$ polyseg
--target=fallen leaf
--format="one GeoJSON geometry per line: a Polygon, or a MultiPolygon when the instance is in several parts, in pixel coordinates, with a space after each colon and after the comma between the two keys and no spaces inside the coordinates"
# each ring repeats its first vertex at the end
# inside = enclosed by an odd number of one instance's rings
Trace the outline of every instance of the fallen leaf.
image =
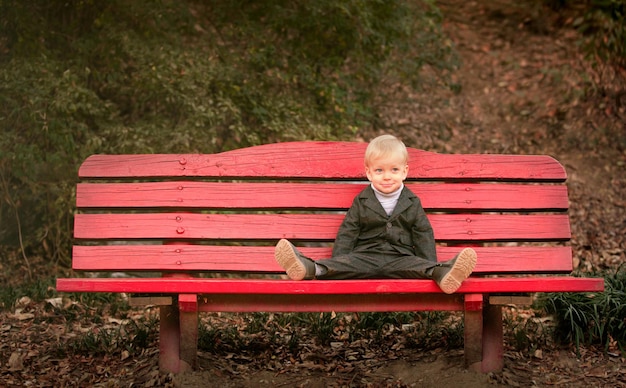
{"type": "Polygon", "coordinates": [[[21,321],[24,320],[32,319],[34,318],[34,314],[30,313],[22,313],[22,309],[16,309],[15,313],[8,315],[11,317],[21,321]]]}
{"type": "Polygon", "coordinates": [[[19,371],[23,370],[23,355],[18,351],[14,351],[11,355],[8,362],[9,370],[10,371],[19,371]]]}
{"type": "Polygon", "coordinates": [[[63,307],[63,298],[61,297],[56,297],[58,298],[54,298],[46,299],[46,302],[56,308],[60,308],[63,307]]]}

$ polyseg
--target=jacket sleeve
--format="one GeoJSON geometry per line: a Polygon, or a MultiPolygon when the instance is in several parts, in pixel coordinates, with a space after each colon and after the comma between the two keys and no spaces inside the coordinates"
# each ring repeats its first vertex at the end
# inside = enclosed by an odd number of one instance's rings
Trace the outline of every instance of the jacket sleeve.
{"type": "Polygon", "coordinates": [[[435,262],[437,261],[435,241],[433,229],[420,203],[418,203],[417,215],[411,231],[414,248],[416,256],[435,262]]]}
{"type": "Polygon", "coordinates": [[[338,231],[333,248],[332,255],[334,257],[351,253],[356,246],[360,230],[360,208],[357,197],[353,201],[351,206],[346,214],[338,231]]]}

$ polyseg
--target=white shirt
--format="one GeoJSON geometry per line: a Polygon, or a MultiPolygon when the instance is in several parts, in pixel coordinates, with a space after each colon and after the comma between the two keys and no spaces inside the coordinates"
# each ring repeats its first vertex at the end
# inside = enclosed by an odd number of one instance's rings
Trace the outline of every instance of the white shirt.
{"type": "Polygon", "coordinates": [[[376,197],[379,201],[388,216],[392,214],[394,209],[397,204],[398,200],[404,186],[403,183],[400,188],[392,193],[386,194],[379,191],[372,186],[374,192],[376,197]]]}

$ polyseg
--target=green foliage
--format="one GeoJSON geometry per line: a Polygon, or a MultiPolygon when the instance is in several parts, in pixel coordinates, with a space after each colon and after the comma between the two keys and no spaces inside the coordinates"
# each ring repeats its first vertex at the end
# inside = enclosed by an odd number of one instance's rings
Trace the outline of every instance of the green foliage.
{"type": "MultiPolygon", "coordinates": [[[[598,57],[604,60],[618,64],[619,66],[626,67],[626,0],[591,0],[583,3],[581,9],[581,2],[572,0],[563,0],[558,2],[558,6],[562,7],[570,5],[574,8],[581,10],[580,14],[573,23],[583,34],[585,38],[583,43],[585,48],[590,55],[598,57]]],[[[546,2],[551,4],[556,5],[554,1],[546,0],[546,2]]]]}
{"type": "Polygon", "coordinates": [[[427,2],[416,5],[403,1],[283,1],[273,2],[241,0],[228,2],[215,1],[205,10],[211,23],[207,28],[214,28],[224,47],[220,52],[220,59],[235,66],[250,67],[245,73],[255,83],[261,82],[263,86],[280,93],[286,93],[297,95],[300,102],[315,109],[337,125],[359,125],[374,118],[376,108],[369,103],[386,78],[418,83],[417,75],[423,65],[429,64],[438,69],[452,68],[450,43],[443,40],[439,27],[441,16],[436,9],[427,2]],[[232,45],[245,40],[246,51],[232,50],[232,45]]]}
{"type": "Polygon", "coordinates": [[[424,349],[433,349],[438,347],[457,348],[464,346],[463,322],[458,316],[444,312],[435,312],[357,313],[327,313],[268,314],[264,313],[244,314],[233,314],[228,323],[220,322],[211,326],[203,321],[199,323],[198,349],[215,353],[238,354],[244,358],[256,353],[282,349],[295,356],[299,355],[309,341],[313,341],[319,346],[336,349],[341,353],[341,349],[354,347],[355,351],[360,352],[365,351],[362,346],[391,346],[424,349]]]}
{"type": "Polygon", "coordinates": [[[573,342],[577,347],[582,344],[601,344],[607,348],[614,340],[622,349],[626,348],[626,268],[620,268],[614,274],[605,276],[605,292],[588,294],[582,293],[559,293],[545,294],[540,301],[547,312],[555,316],[557,325],[555,333],[558,340],[566,342],[573,342]]]}
{"type": "Polygon", "coordinates": [[[55,306],[51,304],[46,305],[49,308],[54,309],[55,315],[63,317],[66,322],[71,323],[86,320],[98,325],[107,324],[105,317],[115,316],[126,317],[130,309],[128,302],[120,294],[110,293],[72,293],[63,298],[63,307],[55,306]]]}
{"type": "Polygon", "coordinates": [[[359,318],[356,323],[356,330],[367,329],[372,329],[381,330],[386,324],[400,325],[412,322],[415,318],[415,314],[410,312],[397,312],[383,313],[377,312],[379,313],[365,313],[359,314],[359,318]]]}
{"type": "Polygon", "coordinates": [[[232,325],[224,327],[208,327],[204,322],[200,322],[199,326],[198,341],[198,348],[201,350],[217,353],[223,352],[228,353],[253,352],[264,351],[272,346],[272,344],[276,344],[276,338],[269,330],[270,336],[256,335],[245,332],[236,325],[232,325]]]}
{"type": "Polygon", "coordinates": [[[4,129],[0,142],[0,244],[19,249],[27,262],[28,255],[41,254],[53,262],[68,267],[77,166],[87,155],[95,153],[154,153],[213,152],[278,141],[314,139],[351,139],[358,128],[376,125],[377,109],[384,85],[401,82],[417,86],[421,82],[419,69],[426,64],[443,75],[455,65],[451,45],[440,32],[441,17],[430,1],[421,2],[372,0],[271,2],[263,1],[106,1],[87,0],[31,2],[0,0],[0,122],[4,129]]]}
{"type": "Polygon", "coordinates": [[[78,163],[91,150],[88,144],[92,127],[111,116],[106,104],[102,104],[94,92],[85,87],[80,76],[69,71],[61,71],[57,64],[43,60],[29,61],[15,59],[11,65],[0,68],[0,119],[7,130],[0,139],[0,192],[2,196],[0,211],[3,227],[0,231],[0,242],[18,242],[24,247],[38,247],[50,258],[57,261],[67,256],[68,233],[71,229],[74,198],[73,194],[78,163]]]}
{"type": "Polygon", "coordinates": [[[125,353],[125,357],[141,354],[142,351],[149,347],[153,346],[158,332],[158,320],[154,319],[143,319],[138,321],[130,319],[123,321],[119,325],[87,331],[84,335],[71,340],[67,344],[59,345],[56,353],[63,354],[67,353],[78,354],[90,354],[96,356],[104,355],[113,356],[125,353]]]}
{"type": "Polygon", "coordinates": [[[585,44],[586,49],[591,53],[601,58],[610,62],[614,62],[626,68],[626,0],[592,0],[589,8],[584,16],[576,20],[576,24],[586,37],[585,44]]]}
{"type": "Polygon", "coordinates": [[[313,313],[311,314],[301,314],[300,317],[306,317],[306,326],[311,333],[320,345],[328,346],[333,339],[334,335],[334,330],[338,321],[338,317],[336,314],[328,313],[321,313],[317,314],[313,313]]]}
{"type": "Polygon", "coordinates": [[[48,278],[46,279],[37,279],[30,282],[21,283],[12,287],[0,286],[0,311],[9,311],[13,309],[20,298],[27,297],[34,302],[41,302],[48,298],[54,296],[53,290],[54,278],[48,278]]]}
{"type": "Polygon", "coordinates": [[[547,345],[553,333],[548,325],[545,325],[545,319],[533,317],[526,314],[520,314],[520,311],[514,309],[510,311],[503,311],[503,318],[505,330],[505,342],[511,344],[515,350],[531,357],[534,355],[536,350],[544,349],[547,345]]]}
{"type": "Polygon", "coordinates": [[[432,312],[418,312],[419,319],[410,328],[407,334],[407,347],[422,349],[432,349],[442,347],[450,349],[462,347],[464,342],[464,326],[463,321],[453,314],[446,312],[441,312],[436,311],[432,312]]]}

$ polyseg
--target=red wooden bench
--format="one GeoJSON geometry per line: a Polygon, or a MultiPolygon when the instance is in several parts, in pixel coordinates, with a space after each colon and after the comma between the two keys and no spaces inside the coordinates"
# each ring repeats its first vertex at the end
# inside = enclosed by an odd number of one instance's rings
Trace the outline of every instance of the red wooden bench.
{"type": "Polygon", "coordinates": [[[432,280],[386,280],[290,281],[275,274],[283,272],[273,259],[274,244],[281,238],[287,238],[313,258],[327,257],[344,211],[365,184],[363,158],[366,144],[353,142],[292,142],[266,145],[207,155],[93,155],[80,167],[74,232],[73,269],[101,274],[108,272],[158,272],[163,275],[147,278],[78,277],[57,279],[58,292],[105,292],[150,295],[140,301],[160,305],[160,365],[163,370],[176,372],[195,367],[197,350],[198,312],[369,312],[439,310],[464,311],[466,366],[483,372],[499,370],[503,365],[502,305],[529,301],[519,293],[603,291],[602,278],[579,278],[568,275],[572,270],[572,252],[567,243],[570,238],[566,173],[558,162],[547,156],[491,155],[448,155],[410,149],[410,171],[407,185],[421,198],[434,228],[440,260],[451,258],[463,246],[474,246],[479,257],[474,275],[453,295],[444,294],[432,280]],[[233,278],[233,273],[258,275],[233,278]],[[204,276],[211,272],[227,275],[204,276]]]}

